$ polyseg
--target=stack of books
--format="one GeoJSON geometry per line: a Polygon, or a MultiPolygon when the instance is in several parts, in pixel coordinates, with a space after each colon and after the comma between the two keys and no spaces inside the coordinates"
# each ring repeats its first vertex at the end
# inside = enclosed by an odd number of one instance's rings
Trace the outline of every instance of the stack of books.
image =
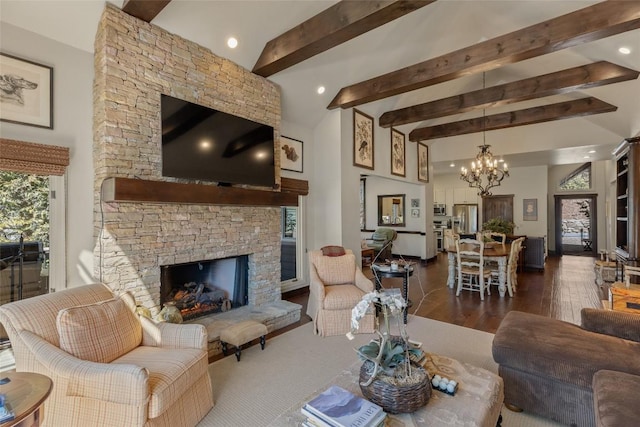
{"type": "Polygon", "coordinates": [[[384,425],[386,414],[380,406],[350,392],[336,385],[330,387],[322,393],[305,404],[300,410],[307,418],[303,425],[306,427],[379,427],[384,425]]]}

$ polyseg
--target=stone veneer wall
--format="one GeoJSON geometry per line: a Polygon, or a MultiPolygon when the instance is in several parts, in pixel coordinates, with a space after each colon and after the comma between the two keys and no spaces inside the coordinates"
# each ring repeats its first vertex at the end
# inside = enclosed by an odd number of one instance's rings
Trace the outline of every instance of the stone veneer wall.
{"type": "MultiPolygon", "coordinates": [[[[94,251],[96,277],[114,289],[133,291],[138,301],[158,313],[160,300],[160,266],[164,265],[249,254],[249,305],[259,305],[281,299],[280,280],[280,209],[276,207],[249,207],[210,205],[143,203],[102,203],[100,199],[101,182],[108,177],[136,177],[149,180],[180,181],[161,176],[161,131],[160,94],[166,94],[273,126],[276,131],[276,154],[279,150],[280,108],[280,91],[276,85],[194,43],[126,14],[107,2],[99,24],[95,44],[94,116],[94,143],[95,197],[94,220],[97,245],[94,251]]],[[[279,156],[275,156],[276,179],[279,184],[279,156]]]]}

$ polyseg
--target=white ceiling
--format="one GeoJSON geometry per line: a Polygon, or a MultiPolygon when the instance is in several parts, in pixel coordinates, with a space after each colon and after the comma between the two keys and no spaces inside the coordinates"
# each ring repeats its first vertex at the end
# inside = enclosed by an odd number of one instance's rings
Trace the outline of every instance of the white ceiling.
{"type": "MultiPolygon", "coordinates": [[[[341,87],[432,58],[597,3],[593,1],[534,0],[488,1],[439,0],[432,4],[274,75],[268,78],[281,86],[283,120],[314,129],[327,112],[326,107],[341,87]],[[327,88],[321,97],[315,91],[320,84],[327,88]]],[[[619,107],[617,112],[488,132],[485,137],[495,154],[502,154],[511,167],[549,164],[582,163],[588,151],[596,150],[589,160],[610,159],[612,148],[623,139],[640,134],[640,79],[549,98],[487,109],[486,115],[588,96],[594,96],[619,107]]],[[[216,54],[229,59],[251,70],[267,41],[332,5],[335,1],[300,0],[296,1],[272,0],[240,1],[173,0],[151,23],[209,48],[216,54]],[[239,46],[233,51],[225,45],[229,35],[239,39],[239,46]]],[[[97,23],[104,6],[104,1],[92,0],[59,1],[0,0],[0,20],[86,51],[92,52],[97,23]]],[[[486,74],[486,87],[601,60],[640,70],[640,29],[499,68],[486,74]],[[632,48],[631,55],[622,55],[616,50],[623,45],[632,48]]],[[[357,107],[377,118],[386,111],[482,88],[482,75],[473,75],[357,107]]],[[[429,141],[436,174],[450,172],[449,163],[454,162],[457,168],[474,156],[483,138],[481,133],[429,141]]],[[[400,131],[407,133],[415,127],[481,116],[482,111],[463,114],[400,127],[400,131]]],[[[122,0],[111,2],[121,8],[122,0]]]]}

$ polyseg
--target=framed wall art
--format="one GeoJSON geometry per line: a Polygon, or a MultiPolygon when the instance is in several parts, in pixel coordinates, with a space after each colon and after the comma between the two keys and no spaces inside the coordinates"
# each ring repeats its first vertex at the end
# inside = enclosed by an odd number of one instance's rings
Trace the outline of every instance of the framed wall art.
{"type": "Polygon", "coordinates": [[[281,149],[280,156],[281,164],[281,169],[302,173],[303,171],[303,142],[295,139],[284,136],[281,136],[281,141],[280,145],[281,149]]]}
{"type": "Polygon", "coordinates": [[[405,160],[406,156],[405,149],[405,135],[402,133],[392,128],[391,131],[391,174],[404,177],[406,176],[405,165],[405,160]]]}
{"type": "Polygon", "coordinates": [[[537,199],[523,199],[523,221],[538,221],[537,199]]]}
{"type": "Polygon", "coordinates": [[[428,146],[418,141],[417,148],[418,180],[424,182],[429,183],[429,161],[428,146]]]}
{"type": "Polygon", "coordinates": [[[374,169],[374,136],[373,129],[374,121],[372,117],[355,109],[354,110],[354,129],[353,138],[354,158],[353,165],[369,169],[374,169]]]}
{"type": "Polygon", "coordinates": [[[6,54],[0,52],[0,121],[53,129],[53,68],[6,54]]]}

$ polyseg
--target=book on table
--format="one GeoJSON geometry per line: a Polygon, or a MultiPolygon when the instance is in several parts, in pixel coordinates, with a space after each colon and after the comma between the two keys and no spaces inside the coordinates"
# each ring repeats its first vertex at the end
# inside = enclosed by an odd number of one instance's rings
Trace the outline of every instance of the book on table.
{"type": "Polygon", "coordinates": [[[323,426],[336,427],[369,427],[376,426],[383,420],[386,415],[380,406],[350,392],[339,386],[333,385],[316,397],[307,402],[301,409],[302,413],[307,416],[309,421],[323,426]]]}
{"type": "MultiPolygon", "coordinates": [[[[303,414],[308,415],[306,419],[302,424],[303,427],[335,427],[335,426],[324,421],[308,411],[306,413],[303,409],[303,414]]],[[[387,415],[385,412],[381,412],[379,416],[363,426],[367,427],[384,427],[387,415]]]]}

